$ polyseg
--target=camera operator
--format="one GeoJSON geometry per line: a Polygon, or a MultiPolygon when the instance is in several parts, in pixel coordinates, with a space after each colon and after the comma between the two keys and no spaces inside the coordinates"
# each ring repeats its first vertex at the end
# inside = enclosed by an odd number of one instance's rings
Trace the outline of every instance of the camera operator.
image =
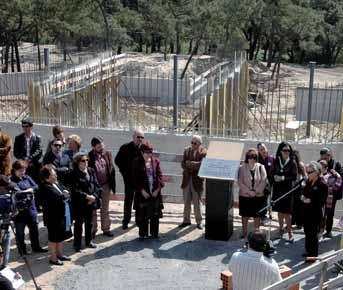
{"type": "Polygon", "coordinates": [[[282,280],[277,262],[273,259],[269,257],[269,249],[265,234],[259,231],[250,232],[248,236],[248,251],[240,251],[233,254],[228,265],[233,277],[233,289],[246,290],[252,290],[263,289],[277,282],[282,280]]]}
{"type": "Polygon", "coordinates": [[[25,241],[25,227],[27,226],[29,229],[29,233],[31,244],[32,251],[38,253],[43,253],[48,251],[40,246],[39,237],[38,223],[37,212],[34,200],[34,191],[38,189],[38,186],[33,180],[30,176],[26,175],[27,162],[23,160],[18,160],[13,163],[12,168],[12,174],[11,179],[21,191],[25,191],[27,195],[21,202],[25,203],[18,208],[18,213],[13,219],[15,224],[18,249],[21,253],[26,255],[27,251],[25,241]]]}
{"type": "MultiPolygon", "coordinates": [[[[5,277],[0,273],[0,289],[3,290],[14,290],[12,283],[5,277]]],[[[4,252],[1,246],[0,247],[0,266],[3,262],[4,254],[4,252]]],[[[20,279],[21,277],[22,276],[18,273],[16,273],[15,278],[16,279],[20,279]]],[[[1,270],[5,267],[0,267],[0,271],[1,270]]]]}
{"type": "MultiPolygon", "coordinates": [[[[11,235],[9,229],[9,225],[5,224],[5,223],[9,223],[10,219],[9,215],[11,210],[12,209],[7,206],[11,207],[11,204],[8,204],[8,200],[7,198],[5,199],[1,199],[0,207],[1,209],[0,214],[1,220],[0,225],[1,227],[0,242],[1,245],[4,250],[4,254],[3,256],[2,263],[0,263],[0,266],[6,267],[8,263],[10,254],[11,235]]],[[[9,177],[4,175],[0,175],[0,195],[4,196],[10,192],[8,191],[15,189],[15,184],[11,182],[9,177]]]]}

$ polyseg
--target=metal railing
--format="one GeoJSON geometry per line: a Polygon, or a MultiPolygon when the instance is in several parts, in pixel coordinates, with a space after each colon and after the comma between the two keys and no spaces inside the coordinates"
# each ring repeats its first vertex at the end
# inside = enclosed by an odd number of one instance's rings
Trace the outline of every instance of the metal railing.
{"type": "Polygon", "coordinates": [[[327,271],[333,267],[339,262],[343,260],[343,249],[336,252],[325,257],[322,257],[319,262],[317,262],[310,266],[288,277],[283,280],[272,285],[268,287],[264,288],[264,290],[280,290],[289,289],[289,287],[299,284],[314,275],[321,274],[319,285],[311,290],[336,289],[340,289],[336,286],[343,286],[343,275],[339,275],[335,278],[327,281],[326,277],[327,275],[327,271]]]}

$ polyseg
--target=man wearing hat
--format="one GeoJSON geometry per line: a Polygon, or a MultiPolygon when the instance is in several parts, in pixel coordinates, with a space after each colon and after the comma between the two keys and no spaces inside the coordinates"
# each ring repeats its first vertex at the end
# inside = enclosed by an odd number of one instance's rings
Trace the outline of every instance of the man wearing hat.
{"type": "MultiPolygon", "coordinates": [[[[341,186],[338,190],[334,190],[333,193],[333,197],[331,206],[330,210],[326,212],[326,233],[322,236],[325,238],[330,238],[332,237],[332,233],[331,233],[333,225],[333,221],[334,217],[336,202],[342,198],[342,188],[341,186]]],[[[325,147],[324,148],[320,150],[320,160],[324,160],[326,161],[328,166],[327,171],[335,175],[337,172],[341,177],[342,175],[342,168],[341,163],[333,159],[332,151],[329,148],[325,147]]]]}
{"type": "MultiPolygon", "coordinates": [[[[39,180],[40,160],[42,156],[43,152],[41,148],[41,137],[33,132],[33,123],[32,119],[28,117],[29,118],[25,118],[21,121],[23,133],[15,137],[14,145],[14,149],[13,153],[16,159],[26,160],[28,163],[27,174],[39,185],[39,180]]],[[[34,193],[36,194],[35,199],[37,207],[37,210],[40,210],[41,201],[40,199],[39,190],[34,193]]]]}
{"type": "Polygon", "coordinates": [[[11,158],[10,153],[12,145],[12,141],[11,137],[2,133],[2,130],[0,126],[0,174],[3,174],[9,176],[11,173],[11,158]]]}
{"type": "MultiPolygon", "coordinates": [[[[114,195],[116,190],[115,171],[112,155],[110,151],[105,150],[105,146],[101,137],[94,137],[91,141],[92,150],[88,153],[89,159],[89,167],[92,167],[95,171],[96,176],[99,183],[102,189],[102,202],[100,210],[101,218],[101,228],[104,235],[110,237],[114,237],[110,230],[111,222],[109,214],[109,206],[111,191],[114,195]]],[[[97,212],[98,211],[94,210],[93,221],[93,226],[92,233],[94,238],[97,231],[97,212]]]]}

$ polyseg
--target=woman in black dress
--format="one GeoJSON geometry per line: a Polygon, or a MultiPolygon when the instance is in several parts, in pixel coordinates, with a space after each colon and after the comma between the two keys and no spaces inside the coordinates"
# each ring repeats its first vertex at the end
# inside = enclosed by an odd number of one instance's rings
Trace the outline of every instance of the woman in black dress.
{"type": "MultiPolygon", "coordinates": [[[[278,147],[275,159],[271,170],[273,189],[272,200],[274,201],[292,189],[293,184],[296,180],[298,171],[296,163],[293,158],[293,152],[292,148],[289,144],[285,142],[281,142],[278,147]]],[[[292,219],[291,217],[292,209],[293,194],[291,193],[273,205],[273,211],[278,212],[279,230],[280,237],[281,239],[284,232],[284,223],[286,223],[287,227],[289,242],[294,242],[291,225],[292,219]]]]}
{"type": "Polygon", "coordinates": [[[71,222],[68,200],[70,196],[69,192],[62,187],[57,181],[57,175],[53,165],[44,165],[40,172],[40,176],[42,181],[41,189],[42,195],[43,215],[44,223],[47,227],[48,233],[49,248],[51,253],[49,260],[50,264],[59,266],[63,265],[63,261],[70,261],[71,259],[63,254],[63,241],[72,236],[70,230],[71,222]]]}
{"type": "Polygon", "coordinates": [[[73,159],[73,169],[70,175],[71,185],[71,196],[74,221],[74,248],[78,253],[81,249],[82,229],[84,223],[85,225],[85,246],[91,248],[96,248],[96,245],[92,242],[93,210],[100,208],[101,188],[96,178],[94,170],[88,167],[88,157],[87,153],[77,153],[73,159]]]}
{"type": "Polygon", "coordinates": [[[303,256],[307,257],[309,256],[314,257],[318,256],[318,234],[320,229],[320,225],[322,217],[322,210],[325,204],[327,198],[328,192],[328,187],[324,182],[321,177],[322,172],[321,165],[315,161],[311,161],[307,166],[307,171],[308,179],[305,186],[301,199],[303,203],[304,213],[304,221],[305,243],[305,252],[303,256]]]}

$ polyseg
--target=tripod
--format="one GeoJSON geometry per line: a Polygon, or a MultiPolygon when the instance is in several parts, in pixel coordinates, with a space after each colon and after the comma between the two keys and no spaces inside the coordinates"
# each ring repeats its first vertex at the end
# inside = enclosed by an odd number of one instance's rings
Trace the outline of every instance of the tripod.
{"type": "MultiPolygon", "coordinates": [[[[259,214],[265,211],[265,210],[270,211],[271,211],[272,207],[278,202],[295,191],[300,187],[302,186],[302,182],[306,179],[303,178],[294,185],[291,190],[290,190],[275,200],[272,200],[272,197],[269,198],[267,206],[264,207],[257,212],[259,214]]],[[[273,241],[271,239],[271,219],[268,226],[267,239],[270,247],[274,252],[275,250],[275,249],[273,245],[273,241]]]]}
{"type": "MultiPolygon", "coordinates": [[[[23,254],[23,249],[22,249],[20,244],[18,243],[17,242],[17,246],[19,254],[23,260],[31,278],[34,284],[36,290],[41,290],[43,289],[39,286],[38,285],[34,276],[32,269],[26,256],[26,255],[23,254]]],[[[15,229],[13,223],[13,222],[8,219],[7,218],[5,223],[1,225],[1,233],[0,237],[8,236],[10,233],[10,229],[8,228],[11,228],[15,238],[17,238],[15,229]]]]}

